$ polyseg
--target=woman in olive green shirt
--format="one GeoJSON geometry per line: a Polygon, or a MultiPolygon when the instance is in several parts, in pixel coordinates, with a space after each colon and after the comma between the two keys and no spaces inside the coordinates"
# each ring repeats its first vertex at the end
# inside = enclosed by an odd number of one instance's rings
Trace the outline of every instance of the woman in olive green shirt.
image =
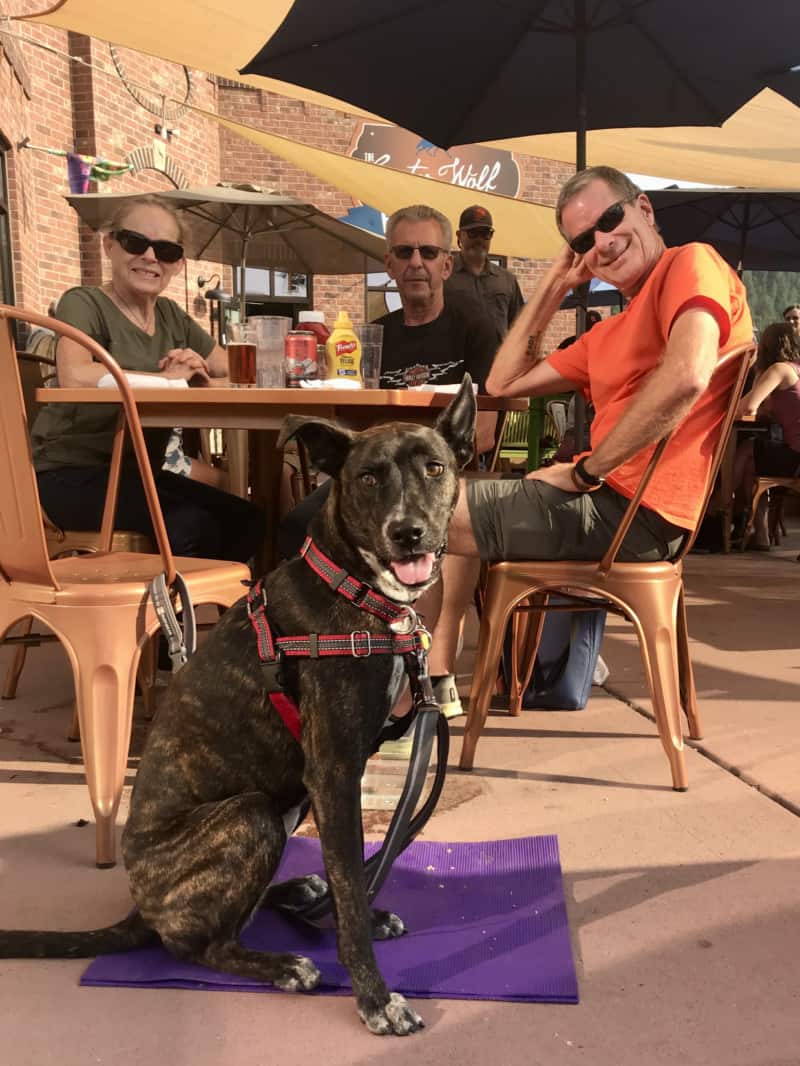
{"type": "MultiPolygon", "coordinates": [[[[227,374],[227,353],[173,301],[160,295],[183,265],[180,224],[173,212],[153,197],[143,197],[124,205],[102,240],[111,264],[111,280],[101,287],[86,286],[68,290],[58,303],[57,318],[83,330],[105,347],[125,370],[187,380],[193,385],[207,385],[212,377],[227,374]]],[[[93,530],[100,529],[117,411],[116,405],[44,405],[32,429],[32,447],[42,505],[51,519],[62,528],[93,530]]],[[[175,554],[246,561],[256,553],[264,536],[264,515],[249,502],[199,482],[161,469],[170,430],[146,430],[147,442],[170,543],[175,554]]],[[[106,371],[82,346],[67,338],[60,338],[57,351],[58,380],[65,387],[96,386],[106,371]]],[[[136,466],[128,461],[123,470],[115,525],[152,535],[149,513],[136,466]]]]}

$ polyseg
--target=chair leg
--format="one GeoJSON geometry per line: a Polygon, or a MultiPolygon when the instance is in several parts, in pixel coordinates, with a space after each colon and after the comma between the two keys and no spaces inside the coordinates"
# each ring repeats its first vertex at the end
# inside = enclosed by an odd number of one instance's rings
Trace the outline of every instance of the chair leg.
{"type": "Polygon", "coordinates": [[[509,584],[502,576],[495,573],[489,577],[486,587],[483,612],[476,655],[459,767],[463,770],[472,770],[476,746],[486,721],[502,652],[504,635],[513,600],[509,584]]]}
{"type": "Polygon", "coordinates": [[[154,717],[156,706],[155,698],[158,656],[158,649],[159,633],[148,639],[143,647],[139,664],[137,678],[142,699],[144,716],[149,721],[154,717]]]}
{"type": "MultiPolygon", "coordinates": [[[[511,685],[509,691],[509,712],[513,717],[521,714],[524,694],[530,682],[540,641],[545,618],[545,611],[521,611],[515,610],[512,614],[512,656],[510,668],[511,685]]],[[[538,602],[546,603],[547,596],[542,598],[530,597],[527,602],[531,607],[538,602]]]]}
{"type": "Polygon", "coordinates": [[[680,590],[677,607],[677,644],[679,675],[679,684],[681,704],[688,723],[689,735],[693,740],[702,740],[703,734],[693,676],[693,671],[689,649],[684,590],[680,590]]]}
{"type": "Polygon", "coordinates": [[[764,493],[768,491],[768,484],[761,484],[759,480],[756,485],[753,495],[747,519],[740,544],[740,551],[744,551],[747,543],[753,531],[759,503],[764,493]]]}
{"type": "Polygon", "coordinates": [[[79,742],[81,738],[80,733],[80,727],[77,697],[73,704],[72,713],[72,717],[70,725],[66,735],[66,739],[71,742],[79,742]]]}
{"type": "Polygon", "coordinates": [[[686,791],[688,787],[681,722],[681,700],[679,680],[679,659],[677,629],[678,599],[680,592],[680,583],[643,588],[644,595],[638,598],[631,589],[628,602],[632,609],[643,655],[643,660],[660,739],[670,765],[673,787],[677,791],[686,791]]]}
{"type": "Polygon", "coordinates": [[[73,667],[85,774],[96,821],[96,863],[99,868],[114,867],[116,860],[115,819],[122,792],[127,764],[131,730],[137,656],[131,646],[131,635],[136,624],[136,616],[120,608],[114,622],[95,634],[85,632],[69,634],[69,652],[73,667]]]}
{"type": "MultiPolygon", "coordinates": [[[[22,642],[16,646],[12,660],[7,669],[2,694],[3,699],[15,699],[19,679],[26,660],[27,646],[22,642]]],[[[31,633],[33,622],[33,616],[28,616],[19,625],[17,636],[26,636],[31,633]]]]}

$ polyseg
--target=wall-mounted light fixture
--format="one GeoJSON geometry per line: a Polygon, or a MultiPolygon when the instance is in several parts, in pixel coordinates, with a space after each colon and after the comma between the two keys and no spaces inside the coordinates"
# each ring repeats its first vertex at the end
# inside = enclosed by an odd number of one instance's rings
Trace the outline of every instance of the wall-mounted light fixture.
{"type": "Polygon", "coordinates": [[[210,300],[216,300],[222,302],[228,302],[232,299],[231,295],[225,292],[221,286],[221,276],[216,272],[207,279],[203,277],[198,277],[197,283],[200,290],[207,289],[204,293],[204,298],[210,300]],[[216,285],[209,288],[205,286],[211,286],[216,279],[216,285]]]}

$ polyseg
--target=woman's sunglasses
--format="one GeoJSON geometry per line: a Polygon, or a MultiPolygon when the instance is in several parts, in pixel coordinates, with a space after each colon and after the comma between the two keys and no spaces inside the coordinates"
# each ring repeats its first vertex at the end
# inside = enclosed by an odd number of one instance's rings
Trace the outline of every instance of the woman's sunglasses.
{"type": "Polygon", "coordinates": [[[418,250],[422,259],[430,261],[436,259],[441,253],[448,254],[447,250],[437,246],[431,245],[414,246],[412,245],[395,245],[390,248],[391,253],[398,259],[403,260],[410,260],[413,256],[414,252],[418,250]]]}
{"type": "Polygon", "coordinates": [[[155,257],[160,261],[166,263],[175,263],[184,257],[184,250],[182,245],[176,242],[165,240],[154,240],[138,232],[125,229],[110,232],[110,236],[118,242],[125,252],[134,255],[143,255],[148,248],[152,247],[155,257]]]}
{"type": "Polygon", "coordinates": [[[568,242],[571,249],[578,255],[585,255],[591,250],[595,242],[595,234],[598,230],[603,233],[610,233],[619,226],[623,219],[626,204],[633,202],[629,200],[621,200],[609,206],[597,220],[593,226],[584,231],[568,242]]]}

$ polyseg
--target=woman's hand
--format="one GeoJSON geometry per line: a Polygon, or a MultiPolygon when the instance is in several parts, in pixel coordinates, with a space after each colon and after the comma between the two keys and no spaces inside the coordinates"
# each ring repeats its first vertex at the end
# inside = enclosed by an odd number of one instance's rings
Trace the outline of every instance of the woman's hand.
{"type": "Polygon", "coordinates": [[[159,368],[167,378],[191,380],[195,380],[195,384],[210,384],[210,374],[206,360],[190,348],[177,348],[169,351],[159,362],[159,368]]]}

